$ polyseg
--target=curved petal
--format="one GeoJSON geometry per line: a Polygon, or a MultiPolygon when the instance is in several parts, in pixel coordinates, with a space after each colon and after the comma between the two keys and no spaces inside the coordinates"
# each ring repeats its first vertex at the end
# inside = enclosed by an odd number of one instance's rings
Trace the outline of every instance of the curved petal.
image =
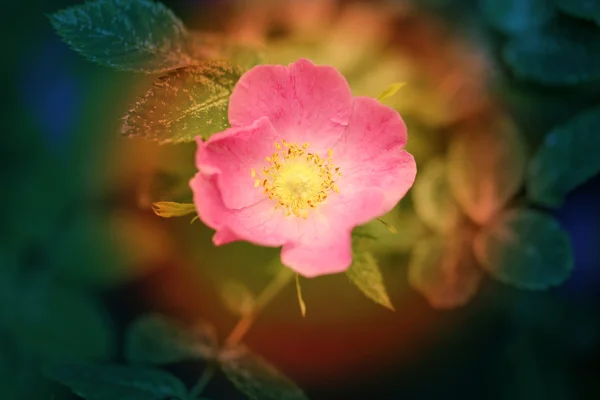
{"type": "Polygon", "coordinates": [[[278,138],[268,118],[261,118],[248,126],[232,128],[211,137],[206,143],[198,139],[198,147],[196,162],[198,169],[205,174],[216,174],[218,186],[225,206],[230,209],[239,209],[257,203],[265,198],[261,189],[254,187],[255,180],[251,174],[251,168],[259,172],[265,164],[265,157],[270,156],[275,150],[274,143],[278,138]]]}
{"type": "Polygon", "coordinates": [[[260,245],[274,247],[280,246],[288,242],[298,236],[298,232],[297,217],[285,217],[285,211],[281,209],[275,209],[275,205],[273,201],[266,199],[254,205],[238,210],[231,210],[231,215],[227,223],[228,228],[237,236],[247,241],[260,245]]]}
{"type": "Polygon", "coordinates": [[[379,214],[381,215],[392,209],[399,200],[403,197],[413,184],[416,174],[416,165],[413,157],[403,149],[407,140],[406,127],[399,114],[391,108],[383,105],[374,99],[363,97],[357,97],[354,101],[353,112],[349,123],[344,133],[334,148],[333,161],[340,169],[343,175],[337,182],[341,192],[347,195],[370,188],[377,188],[386,194],[379,214]]]}
{"type": "Polygon", "coordinates": [[[331,225],[339,225],[351,229],[355,227],[366,223],[382,215],[381,211],[387,198],[383,191],[376,188],[370,188],[360,192],[356,191],[351,193],[330,194],[326,202],[319,206],[319,212],[331,221],[331,225]]]}
{"type": "Polygon", "coordinates": [[[215,246],[219,246],[233,242],[242,240],[238,237],[232,232],[227,228],[223,228],[220,230],[216,231],[213,237],[213,242],[215,246]]]}
{"type": "Polygon", "coordinates": [[[246,73],[238,82],[231,96],[229,106],[229,120],[232,126],[242,126],[251,124],[261,117],[268,117],[276,130],[282,137],[291,142],[303,143],[310,142],[314,151],[321,151],[333,145],[339,138],[350,117],[352,106],[352,96],[350,88],[344,77],[334,68],[326,66],[316,66],[306,59],[302,59],[287,66],[263,65],[255,67],[246,73]]]}
{"type": "Polygon", "coordinates": [[[327,274],[342,272],[349,268],[352,261],[351,238],[351,232],[348,230],[329,230],[315,229],[311,235],[305,235],[301,241],[294,242],[283,245],[281,256],[282,263],[305,277],[314,277],[327,274]]]}
{"type": "Polygon", "coordinates": [[[274,208],[274,203],[268,199],[259,202],[254,205],[237,210],[228,209],[221,199],[217,182],[217,175],[208,176],[198,172],[190,183],[194,196],[194,202],[200,219],[208,226],[218,231],[212,239],[216,246],[239,240],[245,240],[259,245],[275,247],[280,246],[298,236],[298,226],[295,218],[287,218],[283,210],[274,208]]]}
{"type": "Polygon", "coordinates": [[[345,271],[350,265],[352,260],[351,243],[351,232],[354,227],[367,222],[379,215],[384,197],[382,192],[377,190],[369,190],[350,197],[339,195],[333,195],[305,220],[298,220],[298,235],[291,241],[283,246],[281,255],[282,263],[288,266],[304,276],[311,277],[345,271]]]}
{"type": "Polygon", "coordinates": [[[229,216],[230,212],[223,203],[214,178],[209,177],[199,172],[190,180],[190,188],[192,189],[194,202],[198,216],[202,222],[211,228],[218,231],[224,228],[226,222],[229,216]]]}

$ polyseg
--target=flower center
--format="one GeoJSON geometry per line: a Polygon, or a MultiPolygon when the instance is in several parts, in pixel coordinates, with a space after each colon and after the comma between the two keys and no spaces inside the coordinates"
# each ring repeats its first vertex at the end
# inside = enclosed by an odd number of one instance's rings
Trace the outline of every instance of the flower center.
{"type": "Polygon", "coordinates": [[[255,187],[261,186],[268,197],[276,202],[275,208],[281,207],[285,209],[288,216],[293,214],[297,217],[307,218],[309,209],[315,209],[317,205],[325,201],[331,192],[340,192],[334,180],[341,176],[341,172],[332,162],[333,151],[328,149],[328,158],[322,158],[317,154],[307,152],[310,144],[305,142],[302,146],[282,140],[274,143],[276,150],[270,157],[266,157],[267,164],[259,175],[255,169],[251,169],[251,175],[255,180],[255,187]]]}

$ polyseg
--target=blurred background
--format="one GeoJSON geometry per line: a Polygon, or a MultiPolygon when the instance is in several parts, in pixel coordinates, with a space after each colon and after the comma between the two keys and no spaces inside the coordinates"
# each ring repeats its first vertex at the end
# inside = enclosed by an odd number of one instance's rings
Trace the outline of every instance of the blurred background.
{"type": "MultiPolygon", "coordinates": [[[[149,141],[119,137],[119,124],[129,108],[157,77],[116,71],[90,63],[63,44],[44,15],[77,3],[66,0],[33,0],[2,5],[4,98],[0,152],[1,208],[0,243],[0,388],[6,400],[78,398],[39,373],[45,362],[81,359],[123,363],[126,327],[139,315],[153,310],[187,322],[209,320],[223,337],[237,321],[222,297],[233,280],[257,294],[272,277],[268,264],[279,252],[242,243],[213,247],[211,230],[189,218],[161,219],[151,211],[152,201],[191,202],[188,181],[194,173],[194,144],[158,145],[149,141]]],[[[472,260],[458,259],[450,268],[457,279],[448,284],[447,272],[414,269],[417,248],[426,248],[442,260],[458,256],[444,250],[447,243],[476,229],[477,215],[464,215],[443,183],[434,189],[415,187],[385,219],[399,230],[395,235],[376,222],[366,227],[380,239],[366,245],[379,262],[395,313],[370,301],[342,274],[301,281],[308,314],[302,318],[292,284],[265,309],[244,342],[294,380],[313,400],[386,399],[600,399],[600,176],[595,176],[569,193],[560,208],[534,207],[553,215],[569,236],[575,266],[565,283],[544,291],[523,290],[491,278],[472,260]],[[442,239],[441,248],[422,244],[442,239]],[[421,194],[434,190],[436,197],[421,194]]],[[[415,157],[423,182],[451,167],[453,142],[474,133],[494,135],[498,129],[518,132],[518,142],[506,155],[492,146],[486,159],[500,160],[508,171],[540,148],[548,132],[600,102],[600,27],[554,0],[402,0],[392,1],[278,0],[235,1],[163,0],[190,29],[217,32],[260,45],[267,63],[287,64],[302,57],[338,68],[347,78],[355,95],[377,96],[393,82],[408,83],[387,103],[400,111],[409,129],[408,149],[415,157]]],[[[204,392],[210,399],[245,399],[220,373],[204,392]]],[[[174,363],[167,368],[191,386],[205,365],[202,361],[174,363]]],[[[522,183],[505,202],[506,209],[525,201],[522,183]]]]}

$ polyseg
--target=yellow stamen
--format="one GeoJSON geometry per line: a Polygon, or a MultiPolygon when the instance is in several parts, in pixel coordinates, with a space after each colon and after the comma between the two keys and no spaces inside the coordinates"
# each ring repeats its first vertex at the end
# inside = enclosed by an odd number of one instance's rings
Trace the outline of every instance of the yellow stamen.
{"type": "Polygon", "coordinates": [[[341,175],[340,168],[335,166],[331,161],[333,156],[333,151],[328,149],[328,158],[322,158],[319,154],[306,152],[311,143],[305,143],[301,145],[287,142],[283,138],[280,142],[275,142],[274,146],[277,151],[264,159],[269,163],[262,168],[260,176],[254,168],[250,170],[252,178],[256,178],[254,185],[256,187],[260,186],[266,196],[274,202],[274,208],[283,208],[287,217],[293,215],[298,218],[308,218],[310,209],[316,209],[319,204],[325,201],[330,193],[334,192],[339,193],[339,188],[335,182],[341,175]]]}

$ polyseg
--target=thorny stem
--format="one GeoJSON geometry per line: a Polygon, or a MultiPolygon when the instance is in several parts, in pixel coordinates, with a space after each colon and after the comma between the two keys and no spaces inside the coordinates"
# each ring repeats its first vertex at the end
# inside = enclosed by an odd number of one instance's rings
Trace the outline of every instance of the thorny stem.
{"type": "Polygon", "coordinates": [[[232,346],[240,342],[247,332],[262,309],[291,281],[294,276],[293,270],[284,267],[279,273],[264,289],[257,297],[254,306],[251,311],[242,317],[233,329],[225,341],[225,346],[228,347],[232,346]]]}

